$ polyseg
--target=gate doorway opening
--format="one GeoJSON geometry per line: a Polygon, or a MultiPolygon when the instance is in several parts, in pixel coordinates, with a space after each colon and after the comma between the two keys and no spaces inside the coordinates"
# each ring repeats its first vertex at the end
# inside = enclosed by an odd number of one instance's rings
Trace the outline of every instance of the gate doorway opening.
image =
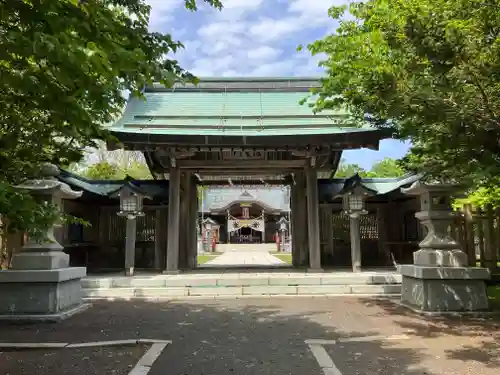
{"type": "MultiPolygon", "coordinates": [[[[283,221],[288,222],[290,215],[290,200],[289,187],[285,185],[266,186],[265,184],[242,184],[238,186],[206,186],[201,189],[201,207],[202,237],[204,241],[202,252],[198,254],[198,267],[271,267],[286,267],[291,265],[291,255],[276,257],[276,253],[286,250],[284,244],[279,244],[280,240],[287,242],[291,235],[280,232],[289,231],[289,228],[281,228],[279,223],[283,221]],[[207,246],[210,240],[212,246],[207,246]]],[[[288,253],[291,247],[287,246],[288,253]]]]}

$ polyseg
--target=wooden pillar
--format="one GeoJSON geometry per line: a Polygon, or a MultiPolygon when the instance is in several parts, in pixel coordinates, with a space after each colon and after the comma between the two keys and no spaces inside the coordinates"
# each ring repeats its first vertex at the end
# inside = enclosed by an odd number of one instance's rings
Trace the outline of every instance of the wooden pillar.
{"type": "Polygon", "coordinates": [[[184,171],[181,173],[180,190],[180,206],[179,219],[180,223],[179,228],[179,269],[185,269],[189,268],[188,262],[189,254],[189,248],[190,216],[190,186],[191,178],[190,173],[184,171]]]}
{"type": "Polygon", "coordinates": [[[164,243],[163,238],[164,238],[163,234],[166,229],[165,226],[166,222],[164,220],[163,209],[157,209],[155,213],[155,230],[154,265],[155,270],[161,270],[162,268],[164,252],[164,243]]]}
{"type": "Polygon", "coordinates": [[[197,235],[198,213],[198,201],[197,186],[191,175],[189,189],[189,224],[187,236],[188,236],[188,244],[187,248],[188,260],[188,268],[192,269],[196,268],[197,264],[197,235]]]}
{"type": "Polygon", "coordinates": [[[98,241],[100,254],[104,254],[108,246],[110,237],[109,232],[109,223],[110,211],[101,207],[99,210],[99,219],[98,223],[99,229],[99,237],[98,241]]]}
{"type": "Polygon", "coordinates": [[[137,228],[137,220],[134,216],[134,218],[125,218],[126,222],[126,233],[125,256],[125,276],[134,276],[135,260],[135,251],[137,228]]]}
{"type": "Polygon", "coordinates": [[[387,239],[386,215],[385,204],[380,204],[377,210],[377,216],[378,238],[378,251],[379,257],[384,266],[388,266],[392,263],[390,255],[389,250],[386,245],[387,239]]]}
{"type": "Polygon", "coordinates": [[[481,267],[485,267],[485,253],[484,228],[483,224],[484,224],[482,209],[478,208],[477,207],[476,212],[477,233],[479,241],[479,245],[480,263],[481,267]]]}
{"type": "Polygon", "coordinates": [[[474,229],[474,221],[473,214],[472,205],[468,204],[464,206],[465,235],[466,251],[468,260],[468,264],[471,268],[476,266],[475,236],[474,229]]]}
{"type": "Polygon", "coordinates": [[[333,259],[335,255],[334,252],[335,252],[334,245],[333,221],[333,209],[331,205],[327,205],[325,208],[326,211],[325,216],[326,219],[325,228],[327,231],[326,236],[328,253],[331,254],[332,258],[333,259]]]}
{"type": "Polygon", "coordinates": [[[355,215],[350,215],[350,232],[351,252],[351,256],[352,266],[353,272],[361,272],[361,252],[360,229],[360,219],[359,214],[355,215]]]}
{"type": "Polygon", "coordinates": [[[495,239],[494,218],[494,211],[492,206],[488,205],[486,208],[486,216],[485,245],[485,266],[493,271],[497,268],[496,243],[495,239]]]}
{"type": "Polygon", "coordinates": [[[262,233],[262,240],[261,240],[263,244],[266,243],[266,236],[265,219],[265,213],[264,208],[261,213],[264,225],[263,224],[262,233]]]}
{"type": "Polygon", "coordinates": [[[321,260],[320,237],[319,211],[319,207],[317,179],[317,171],[312,168],[306,168],[306,175],[307,197],[308,238],[309,250],[309,267],[314,270],[318,270],[321,269],[321,260]]]}
{"type": "Polygon", "coordinates": [[[306,184],[305,173],[298,173],[295,175],[297,195],[296,232],[297,243],[298,249],[297,248],[299,263],[300,266],[309,266],[308,229],[308,218],[306,195],[306,184]]]}
{"type": "Polygon", "coordinates": [[[166,265],[166,273],[177,273],[179,269],[179,232],[180,216],[179,218],[180,210],[180,170],[175,167],[170,168],[169,193],[168,222],[167,254],[166,265]]]}
{"type": "Polygon", "coordinates": [[[291,251],[292,255],[292,266],[296,267],[300,266],[300,237],[298,236],[300,223],[299,216],[299,201],[298,192],[299,194],[298,186],[294,184],[291,187],[291,197],[290,201],[291,209],[291,218],[290,222],[291,232],[291,241],[292,247],[291,251]]]}

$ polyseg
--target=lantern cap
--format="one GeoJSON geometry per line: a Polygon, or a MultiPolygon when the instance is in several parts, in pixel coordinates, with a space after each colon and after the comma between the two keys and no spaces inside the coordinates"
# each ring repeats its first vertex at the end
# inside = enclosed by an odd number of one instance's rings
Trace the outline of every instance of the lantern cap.
{"type": "Polygon", "coordinates": [[[127,176],[123,185],[122,185],[118,188],[108,193],[108,197],[115,198],[119,197],[121,192],[124,191],[129,191],[137,195],[141,196],[145,199],[151,199],[143,189],[137,184],[135,182],[130,176],[127,176]]]}
{"type": "Polygon", "coordinates": [[[415,181],[410,187],[406,188],[401,188],[401,193],[408,195],[412,195],[416,196],[425,194],[426,193],[444,193],[453,194],[459,192],[464,189],[462,185],[456,184],[434,183],[427,183],[420,181],[415,181]]]}
{"type": "Polygon", "coordinates": [[[219,225],[216,221],[209,217],[207,218],[203,221],[203,223],[204,225],[209,224],[214,226],[218,226],[219,225]]]}
{"type": "Polygon", "coordinates": [[[288,221],[283,215],[278,221],[279,224],[285,223],[286,225],[288,222],[288,221]]]}
{"type": "Polygon", "coordinates": [[[363,180],[361,176],[357,173],[351,177],[347,178],[344,182],[342,187],[335,196],[337,197],[341,197],[347,194],[363,195],[368,196],[372,196],[377,194],[377,191],[368,187],[364,183],[363,185],[363,180]]]}

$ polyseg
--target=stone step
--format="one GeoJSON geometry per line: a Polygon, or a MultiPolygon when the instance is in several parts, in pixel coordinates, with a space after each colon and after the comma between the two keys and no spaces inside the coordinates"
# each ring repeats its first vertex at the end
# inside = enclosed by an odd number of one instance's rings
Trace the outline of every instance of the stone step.
{"type": "Polygon", "coordinates": [[[271,273],[259,273],[196,274],[162,275],[126,277],[122,276],[106,277],[88,277],[82,280],[83,294],[85,298],[177,298],[194,296],[203,297],[233,296],[306,295],[328,296],[349,295],[399,295],[401,291],[401,276],[393,272],[377,273],[364,272],[355,274],[347,273],[299,273],[293,274],[271,273]]]}
{"type": "Polygon", "coordinates": [[[246,274],[208,275],[167,275],[124,277],[89,277],[82,279],[82,286],[84,289],[107,288],[147,288],[182,287],[211,287],[216,286],[235,287],[258,286],[305,286],[310,285],[314,286],[325,285],[370,285],[401,284],[401,275],[391,273],[385,274],[351,274],[347,273],[342,275],[334,274],[289,275],[277,274],[262,275],[246,274]]]}
{"type": "Polygon", "coordinates": [[[355,296],[396,296],[401,294],[401,286],[398,284],[386,284],[384,285],[301,285],[297,286],[283,285],[274,285],[262,286],[258,285],[250,286],[211,286],[205,287],[201,286],[185,287],[135,288],[131,287],[111,288],[86,288],[82,290],[84,298],[91,299],[123,299],[142,298],[151,299],[172,298],[195,297],[216,297],[231,296],[235,297],[254,296],[342,296],[350,295],[355,296]]]}

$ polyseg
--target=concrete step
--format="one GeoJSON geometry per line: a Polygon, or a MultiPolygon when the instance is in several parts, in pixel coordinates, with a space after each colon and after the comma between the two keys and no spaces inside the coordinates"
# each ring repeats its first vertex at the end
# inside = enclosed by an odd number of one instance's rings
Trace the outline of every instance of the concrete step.
{"type": "Polygon", "coordinates": [[[91,288],[83,289],[83,297],[87,299],[122,299],[145,298],[155,299],[168,298],[191,297],[212,297],[231,296],[235,297],[252,296],[290,296],[294,295],[299,296],[344,296],[349,295],[356,296],[396,296],[401,294],[401,285],[395,284],[387,284],[385,285],[314,285],[290,286],[249,286],[243,287],[239,286],[189,287],[145,288],[91,288]]]}
{"type": "Polygon", "coordinates": [[[236,252],[240,251],[243,252],[272,252],[276,251],[276,243],[266,243],[264,244],[217,244],[216,251],[219,252],[229,252],[227,251],[236,252]]]}
{"type": "Polygon", "coordinates": [[[396,295],[401,293],[401,275],[392,272],[380,273],[356,273],[347,273],[287,274],[278,273],[260,274],[192,274],[141,276],[129,277],[120,276],[112,277],[88,277],[82,280],[83,294],[85,298],[169,298],[193,296],[215,297],[220,296],[255,296],[278,295],[396,295]]]}

